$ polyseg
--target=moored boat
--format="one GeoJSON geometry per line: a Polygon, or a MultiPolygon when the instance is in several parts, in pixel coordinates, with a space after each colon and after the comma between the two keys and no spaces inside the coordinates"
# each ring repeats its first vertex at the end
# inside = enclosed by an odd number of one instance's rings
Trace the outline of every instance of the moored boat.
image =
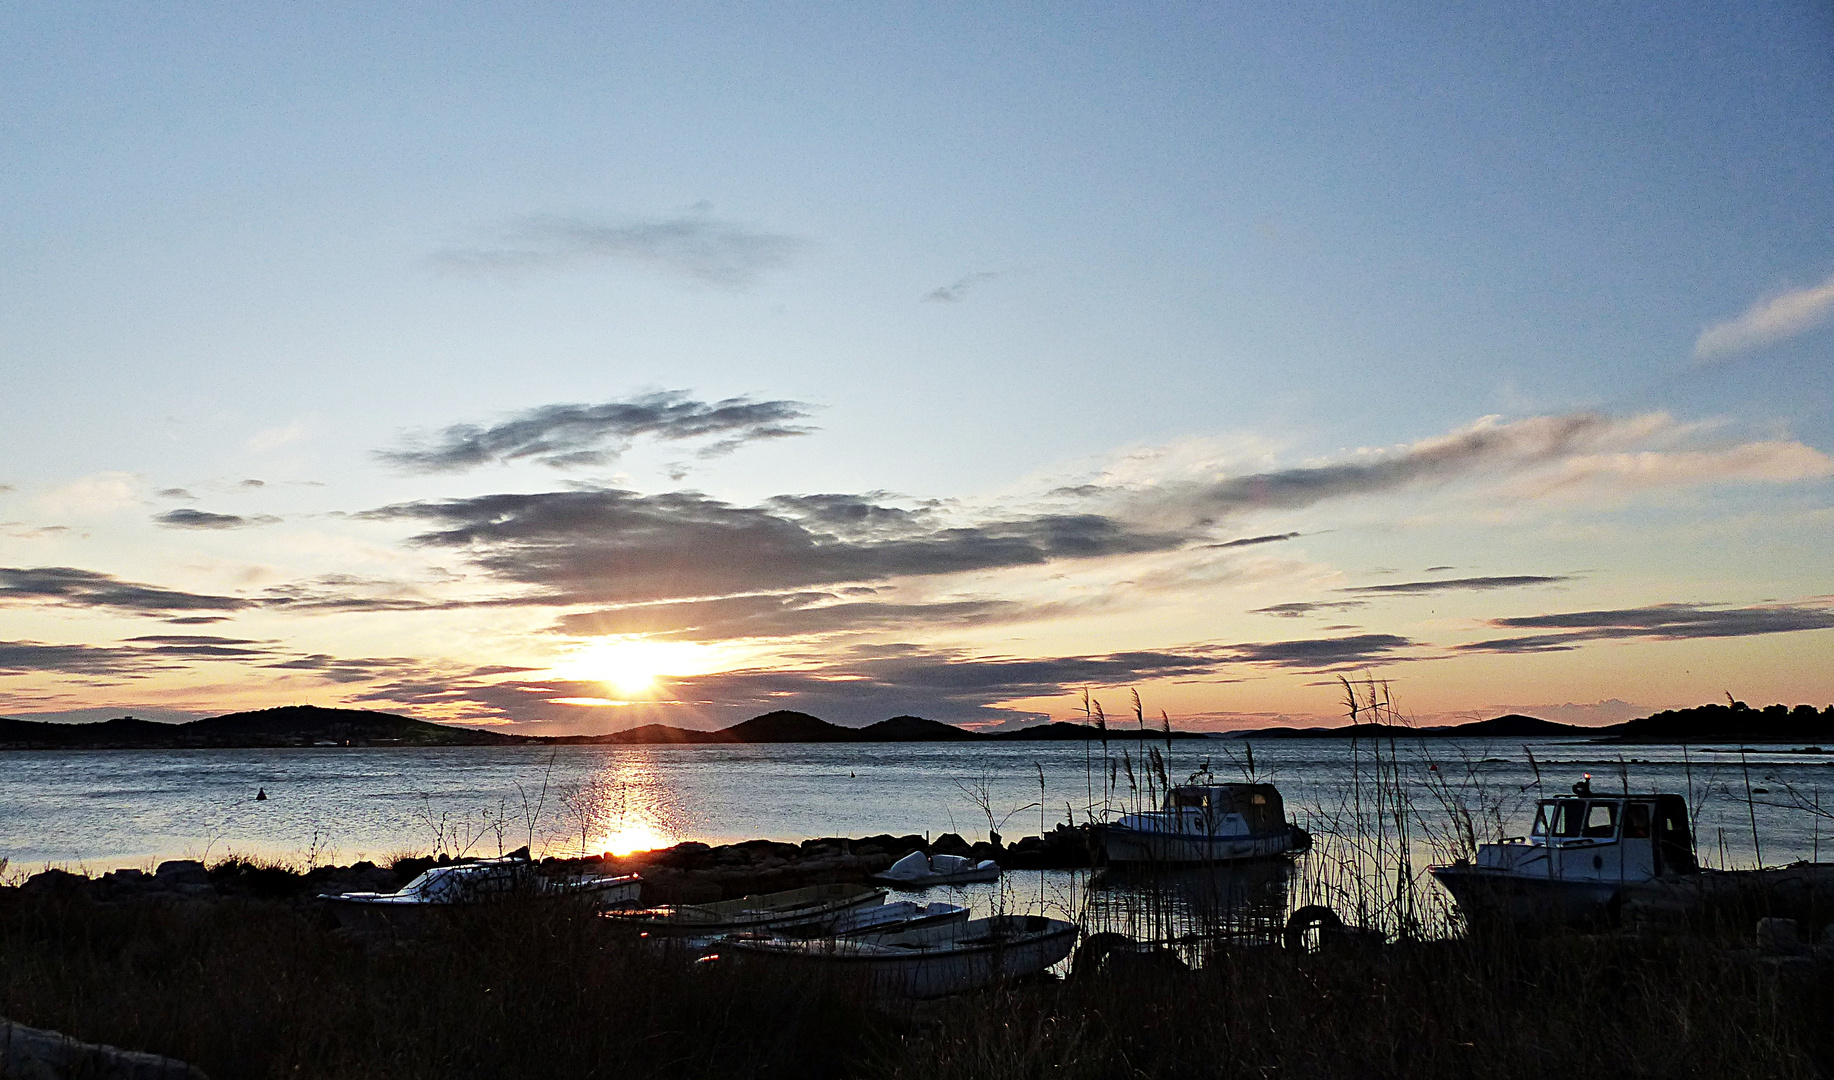
{"type": "Polygon", "coordinates": [[[1094,831],[1109,862],[1170,864],[1221,863],[1266,858],[1304,850],[1311,845],[1306,831],[1286,819],[1282,797],[1275,786],[1258,782],[1176,786],[1168,793],[1161,809],[1126,813],[1112,821],[1094,825],[1094,831]]]}
{"type": "Polygon", "coordinates": [[[1474,858],[1428,869],[1447,888],[1467,918],[1528,922],[1614,921],[1630,891],[1656,883],[1699,876],[1685,798],[1677,794],[1603,794],[1593,792],[1588,779],[1573,785],[1573,795],[1539,800],[1529,834],[1479,846],[1474,858]]]}
{"type": "Polygon", "coordinates": [[[702,904],[670,905],[648,909],[604,912],[605,917],[652,935],[672,937],[717,937],[725,934],[752,931],[785,931],[801,928],[818,928],[855,909],[881,905],[887,895],[886,890],[859,884],[826,884],[702,904]]]}
{"type": "Polygon", "coordinates": [[[895,862],[887,870],[871,876],[869,880],[901,889],[918,890],[934,886],[997,881],[1002,869],[994,860],[977,861],[965,857],[942,854],[927,856],[921,851],[913,851],[895,862]]]}
{"type": "Polygon", "coordinates": [[[1075,923],[1039,916],[1006,915],[967,921],[953,934],[939,938],[928,935],[891,935],[874,939],[830,938],[811,940],[735,940],[721,945],[742,961],[824,973],[843,980],[859,980],[870,994],[881,999],[929,999],[976,989],[996,981],[1036,974],[1069,956],[1079,932],[1075,923]]]}
{"type": "Polygon", "coordinates": [[[642,883],[639,875],[547,874],[524,854],[433,866],[393,893],[349,892],[319,896],[343,927],[359,931],[417,930],[427,915],[460,907],[517,900],[574,902],[599,910],[637,901],[642,883]]]}

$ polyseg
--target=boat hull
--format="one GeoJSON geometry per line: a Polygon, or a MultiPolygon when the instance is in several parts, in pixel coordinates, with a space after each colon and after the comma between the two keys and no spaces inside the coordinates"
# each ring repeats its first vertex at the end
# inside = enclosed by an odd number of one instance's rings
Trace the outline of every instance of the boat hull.
{"type": "Polygon", "coordinates": [[[734,942],[729,946],[743,961],[807,973],[814,972],[859,985],[875,998],[917,1000],[937,998],[981,988],[1000,980],[1036,974],[1069,957],[1079,932],[1075,924],[1036,916],[1005,916],[968,923],[962,935],[948,940],[915,942],[902,945],[834,940],[795,942],[734,942]]]}
{"type": "Polygon", "coordinates": [[[606,917],[655,937],[710,939],[733,933],[779,932],[809,928],[821,928],[857,909],[882,904],[887,894],[883,889],[854,886],[815,886],[804,889],[703,905],[690,905],[641,911],[603,913],[606,917]]]}
{"type": "Polygon", "coordinates": [[[1444,885],[1468,920],[1520,923],[1577,923],[1609,921],[1615,918],[1625,889],[1634,883],[1578,878],[1566,878],[1519,874],[1473,866],[1430,867],[1431,874],[1444,885]]]}
{"type": "Polygon", "coordinates": [[[483,895],[461,902],[424,901],[398,894],[330,894],[319,898],[343,928],[359,933],[419,933],[433,921],[459,910],[472,910],[516,903],[541,905],[564,904],[595,912],[638,901],[642,883],[636,875],[629,876],[555,886],[547,889],[523,888],[509,892],[483,895]]]}
{"type": "Polygon", "coordinates": [[[1163,830],[1143,830],[1120,825],[1096,825],[1095,830],[1108,862],[1120,864],[1148,863],[1159,864],[1215,864],[1271,858],[1297,850],[1295,831],[1289,827],[1276,832],[1253,835],[1211,835],[1163,830]]]}

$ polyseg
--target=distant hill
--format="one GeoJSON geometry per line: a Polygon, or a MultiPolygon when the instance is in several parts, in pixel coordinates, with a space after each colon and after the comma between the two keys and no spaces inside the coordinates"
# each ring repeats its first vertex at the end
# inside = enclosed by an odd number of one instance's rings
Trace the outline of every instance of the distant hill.
{"type": "Polygon", "coordinates": [[[857,738],[861,741],[895,742],[918,741],[972,741],[980,737],[975,733],[953,725],[909,715],[901,715],[857,729],[857,738]]]}
{"type": "Polygon", "coordinates": [[[230,714],[178,724],[157,723],[126,717],[91,724],[62,724],[10,719],[0,720],[0,747],[31,749],[72,748],[173,748],[408,745],[412,746],[511,745],[537,741],[533,738],[432,723],[392,714],[361,710],[337,709],[306,705],[230,714]]]}
{"type": "Polygon", "coordinates": [[[1669,710],[1604,729],[1597,729],[1606,741],[1617,743],[1662,742],[1759,742],[1794,741],[1834,744],[1834,705],[1818,710],[1809,705],[1786,706],[1778,703],[1757,710],[1738,700],[1725,704],[1714,703],[1680,710],[1669,710]]]}

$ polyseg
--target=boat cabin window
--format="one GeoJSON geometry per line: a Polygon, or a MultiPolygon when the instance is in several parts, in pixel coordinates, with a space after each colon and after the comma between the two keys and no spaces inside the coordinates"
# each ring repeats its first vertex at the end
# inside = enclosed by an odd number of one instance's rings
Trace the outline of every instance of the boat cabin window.
{"type": "Polygon", "coordinates": [[[1179,807],[1190,808],[1202,808],[1207,806],[1209,801],[1206,793],[1199,791],[1178,791],[1174,793],[1175,805],[1179,807]]]}
{"type": "Polygon", "coordinates": [[[1551,800],[1540,804],[1531,832],[1536,837],[1563,839],[1610,839],[1616,836],[1619,805],[1616,801],[1551,800]]]}
{"type": "Polygon", "coordinates": [[[1615,837],[1619,806],[1613,802],[1592,802],[1589,807],[1583,836],[1590,838],[1606,839],[1615,837]]]}
{"type": "Polygon", "coordinates": [[[1630,803],[1625,809],[1624,836],[1628,839],[1648,839],[1651,834],[1652,807],[1645,803],[1630,803]]]}

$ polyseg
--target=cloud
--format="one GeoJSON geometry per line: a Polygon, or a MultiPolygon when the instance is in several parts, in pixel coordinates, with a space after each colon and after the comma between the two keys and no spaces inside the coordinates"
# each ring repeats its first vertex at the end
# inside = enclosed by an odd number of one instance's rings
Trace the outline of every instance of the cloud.
{"type": "Polygon", "coordinates": [[[1167,550],[1184,544],[1184,534],[1140,531],[1098,514],[1044,514],[953,525],[926,508],[906,509],[856,495],[784,496],[762,506],[740,507],[690,491],[645,496],[628,490],[595,488],[558,492],[490,495],[449,501],[398,504],[360,513],[365,519],[426,521],[437,528],[410,538],[415,545],[463,548],[471,561],[500,579],[540,587],[549,603],[610,603],[714,597],[1042,564],[1050,561],[1167,550]]]}
{"type": "Polygon", "coordinates": [[[557,625],[565,633],[583,636],[638,634],[702,641],[742,638],[809,636],[846,631],[879,631],[905,628],[973,625],[1037,612],[1032,608],[1013,601],[969,600],[917,603],[843,601],[831,592],[807,591],[791,593],[738,596],[708,600],[638,605],[564,615],[557,625]]]}
{"type": "Polygon", "coordinates": [[[180,499],[189,500],[197,497],[185,489],[176,487],[158,490],[155,494],[161,498],[180,499]]]}
{"type": "Polygon", "coordinates": [[[153,520],[158,524],[165,527],[193,529],[216,530],[232,529],[276,523],[282,519],[268,515],[260,515],[249,517],[207,512],[189,508],[181,508],[154,516],[153,520]]]}
{"type": "Polygon", "coordinates": [[[1414,645],[1409,639],[1390,634],[1363,634],[1344,637],[1310,639],[1263,644],[1230,646],[1229,656],[1242,662],[1308,670],[1321,670],[1346,666],[1358,667],[1398,659],[1395,654],[1414,645]]]}
{"type": "Polygon", "coordinates": [[[1574,580],[1570,575],[1513,575],[1509,576],[1476,577],[1427,581],[1421,581],[1346,588],[1337,591],[1355,594],[1416,594],[1452,591],[1484,591],[1574,580]]]}
{"type": "Polygon", "coordinates": [[[128,643],[139,646],[138,652],[143,655],[149,654],[197,659],[237,659],[263,656],[272,654],[271,643],[246,639],[186,634],[144,635],[124,639],[128,643]]]}
{"type": "Polygon", "coordinates": [[[1001,274],[990,271],[981,271],[968,274],[951,284],[937,287],[922,297],[923,302],[943,302],[952,303],[959,302],[968,289],[980,283],[998,278],[1001,274]]]}
{"type": "Polygon", "coordinates": [[[1299,537],[1301,534],[1297,532],[1277,533],[1238,539],[1204,546],[1211,548],[1224,549],[1239,548],[1283,541],[1299,537]]]}
{"type": "Polygon", "coordinates": [[[301,421],[296,420],[286,425],[262,430],[249,438],[246,445],[251,452],[260,453],[270,451],[284,445],[304,439],[308,433],[306,425],[301,421]]]}
{"type": "Polygon", "coordinates": [[[1820,327],[1834,314],[1834,275],[1820,284],[1791,290],[1760,300],[1736,317],[1711,325],[1701,332],[1694,346],[1694,359],[1702,361],[1715,360],[1778,342],[1820,327]]]}
{"type": "Polygon", "coordinates": [[[1490,620],[1489,625],[1502,629],[1533,629],[1554,631],[1464,644],[1454,647],[1463,652],[1513,653],[1568,651],[1585,641],[1611,639],[1681,640],[1738,637],[1834,628],[1834,605],[1818,601],[1811,602],[1735,607],[1695,604],[1664,604],[1632,609],[1600,610],[1490,620]]]}
{"type": "Polygon", "coordinates": [[[603,261],[618,261],[652,268],[717,288],[739,290],[754,285],[761,273],[781,266],[804,245],[793,236],[763,232],[697,214],[614,225],[561,216],[529,216],[501,231],[497,245],[449,249],[435,254],[436,263],[459,272],[497,274],[560,268],[603,261]]]}
{"type": "Polygon", "coordinates": [[[1279,617],[1296,618],[1323,611],[1341,611],[1366,606],[1367,601],[1342,601],[1330,602],[1317,601],[1313,602],[1288,602],[1255,609],[1251,609],[1250,613],[1267,614],[1279,617]]]}
{"type": "Polygon", "coordinates": [[[120,580],[110,575],[68,567],[10,568],[0,566],[0,602],[23,600],[48,600],[72,606],[107,608],[135,613],[159,614],[187,610],[236,611],[253,606],[253,602],[245,598],[190,593],[120,580]]]}
{"type": "Polygon", "coordinates": [[[446,428],[437,437],[403,449],[379,451],[377,456],[393,465],[421,472],[448,472],[527,459],[554,467],[604,464],[618,457],[634,439],[644,436],[666,441],[715,440],[698,452],[704,457],[726,453],[746,443],[806,434],[812,429],[795,422],[810,416],[811,406],[788,400],[757,401],[741,396],[710,403],[691,399],[682,391],[666,391],[596,405],[558,404],[531,409],[490,427],[462,424],[446,428]]]}
{"type": "Polygon", "coordinates": [[[144,658],[138,650],[81,645],[64,645],[25,641],[0,641],[0,674],[55,673],[89,675],[111,675],[132,672],[144,667],[144,658]]]}

